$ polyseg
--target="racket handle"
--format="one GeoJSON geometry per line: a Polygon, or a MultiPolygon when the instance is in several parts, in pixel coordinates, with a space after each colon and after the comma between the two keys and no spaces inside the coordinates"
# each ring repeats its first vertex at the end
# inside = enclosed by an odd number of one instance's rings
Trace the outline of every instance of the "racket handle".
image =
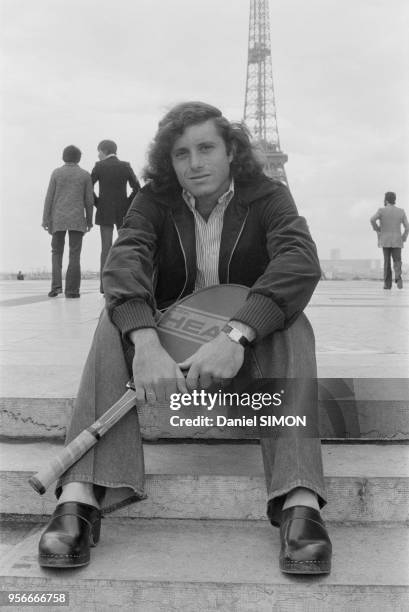
{"type": "Polygon", "coordinates": [[[55,481],[91,448],[95,445],[99,438],[98,434],[92,433],[87,429],[85,429],[53,458],[48,466],[29,478],[29,483],[39,494],[43,494],[51,484],[55,481]]]}

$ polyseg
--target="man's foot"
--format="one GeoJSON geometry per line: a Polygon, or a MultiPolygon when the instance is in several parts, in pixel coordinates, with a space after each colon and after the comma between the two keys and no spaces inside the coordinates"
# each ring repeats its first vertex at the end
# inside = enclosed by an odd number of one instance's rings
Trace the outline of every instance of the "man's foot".
{"type": "Polygon", "coordinates": [[[391,287],[389,286],[384,286],[383,289],[386,290],[391,290],[391,287]]]}
{"type": "Polygon", "coordinates": [[[292,506],[282,511],[280,529],[281,548],[279,562],[281,571],[285,573],[304,574],[329,574],[331,569],[331,562],[332,546],[324,523],[318,510],[305,506],[292,506]]]}
{"type": "Polygon", "coordinates": [[[403,282],[401,278],[396,280],[396,284],[398,289],[402,289],[403,287],[403,282]]]}
{"type": "Polygon", "coordinates": [[[68,298],[78,298],[80,297],[80,293],[65,293],[65,297],[68,298]]]}
{"type": "Polygon", "coordinates": [[[55,297],[62,293],[62,290],[52,290],[48,293],[48,297],[55,297]]]}
{"type": "Polygon", "coordinates": [[[39,542],[39,564],[43,567],[62,568],[83,566],[88,564],[90,560],[90,547],[98,544],[100,533],[101,511],[97,507],[79,502],[70,501],[58,504],[39,542]]]}

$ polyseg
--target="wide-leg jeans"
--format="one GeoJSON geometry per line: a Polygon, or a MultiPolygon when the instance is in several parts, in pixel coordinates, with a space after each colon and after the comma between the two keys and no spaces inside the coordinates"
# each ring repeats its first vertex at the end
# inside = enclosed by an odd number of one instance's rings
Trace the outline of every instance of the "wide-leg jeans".
{"type": "MultiPolygon", "coordinates": [[[[80,259],[83,237],[83,231],[68,230],[69,238],[69,261],[66,274],[65,283],[65,293],[72,294],[80,294],[81,274],[80,259]]],[[[52,274],[51,291],[62,292],[62,266],[65,243],[65,239],[66,231],[57,231],[52,234],[51,246],[52,252],[52,274]]]]}
{"type": "MultiPolygon", "coordinates": [[[[94,483],[96,493],[101,494],[101,510],[106,513],[146,497],[144,486],[145,471],[141,433],[136,409],[131,409],[94,447],[63,475],[57,485],[56,494],[58,498],[64,485],[70,481],[94,483]]],[[[294,415],[302,415],[308,412],[308,419],[315,419],[317,432],[318,408],[314,333],[307,318],[303,313],[288,329],[276,332],[246,351],[245,364],[251,371],[254,378],[287,379],[292,382],[287,400],[287,413],[294,415]]],[[[125,386],[132,375],[131,367],[133,347],[122,340],[120,332],[112,323],[104,309],[101,315],[83,372],[80,385],[66,439],[66,445],[83,430],[99,418],[126,390],[125,386]]],[[[295,426],[288,435],[260,436],[260,442],[264,466],[267,490],[267,513],[273,525],[279,525],[282,505],[288,492],[297,487],[306,487],[316,493],[321,507],[326,503],[320,440],[318,434],[308,436],[295,426]]]]}

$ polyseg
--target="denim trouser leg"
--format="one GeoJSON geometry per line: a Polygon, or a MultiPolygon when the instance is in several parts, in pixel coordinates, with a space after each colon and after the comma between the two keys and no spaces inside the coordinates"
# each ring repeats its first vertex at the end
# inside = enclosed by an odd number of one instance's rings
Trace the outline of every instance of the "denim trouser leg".
{"type": "MultiPolygon", "coordinates": [[[[105,495],[102,505],[102,510],[108,512],[116,508],[144,498],[144,464],[142,443],[136,409],[133,408],[101,438],[99,442],[71,468],[67,470],[57,485],[56,492],[58,498],[61,492],[61,486],[69,482],[86,482],[105,487],[105,495]]],[[[66,438],[66,445],[84,429],[95,421],[116,401],[127,391],[125,386],[130,376],[125,358],[120,335],[116,327],[112,324],[105,310],[101,315],[83,372],[78,393],[66,438]]]]}
{"type": "Polygon", "coordinates": [[[65,288],[65,293],[76,294],[80,292],[81,275],[80,260],[81,251],[82,247],[83,233],[79,231],[69,230],[69,262],[66,275],[65,288]]]}
{"type": "Polygon", "coordinates": [[[62,265],[65,241],[65,231],[57,231],[52,234],[51,246],[52,256],[52,272],[51,291],[55,291],[62,292],[62,265]]]}
{"type": "Polygon", "coordinates": [[[297,487],[305,487],[317,493],[321,508],[326,502],[320,439],[318,421],[318,404],[317,377],[314,333],[307,318],[303,313],[287,330],[274,333],[254,348],[253,354],[258,375],[264,378],[290,379],[287,384],[285,401],[287,414],[298,416],[306,415],[312,426],[308,430],[311,437],[307,437],[302,427],[287,428],[284,436],[260,437],[268,496],[268,515],[273,525],[279,525],[282,505],[288,492],[297,487]]]}

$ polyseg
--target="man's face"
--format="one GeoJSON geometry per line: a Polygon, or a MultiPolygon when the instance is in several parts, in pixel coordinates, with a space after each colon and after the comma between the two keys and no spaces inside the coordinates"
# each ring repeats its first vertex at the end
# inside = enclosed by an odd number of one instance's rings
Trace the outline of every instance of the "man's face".
{"type": "Polygon", "coordinates": [[[227,153],[224,140],[219,134],[213,120],[211,119],[201,123],[187,127],[181,136],[176,139],[171,151],[171,161],[180,185],[197,198],[213,198],[217,200],[219,196],[227,191],[230,181],[230,164],[233,158],[232,153],[227,153]]]}
{"type": "Polygon", "coordinates": [[[105,160],[107,156],[102,150],[98,149],[98,157],[100,161],[105,160]]]}

